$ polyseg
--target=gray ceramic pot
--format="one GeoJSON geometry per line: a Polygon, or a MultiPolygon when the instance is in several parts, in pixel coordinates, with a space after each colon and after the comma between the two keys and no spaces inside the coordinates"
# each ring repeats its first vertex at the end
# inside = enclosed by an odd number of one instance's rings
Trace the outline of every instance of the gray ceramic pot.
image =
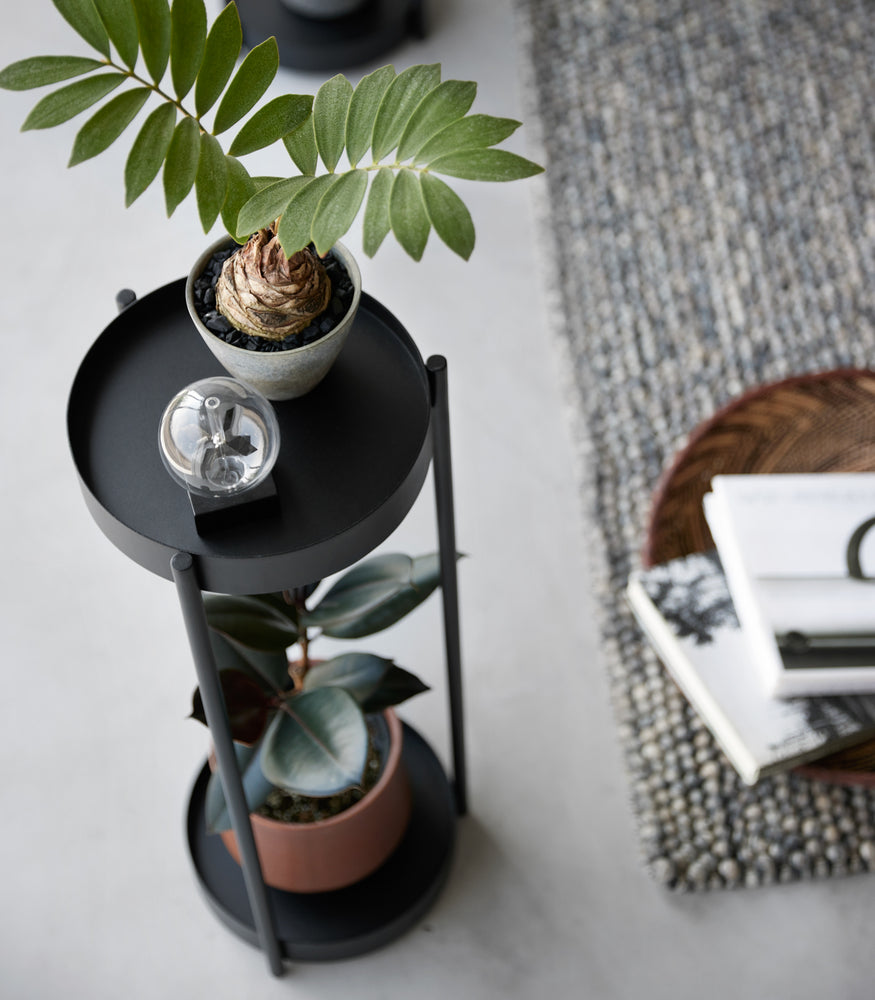
{"type": "Polygon", "coordinates": [[[364,6],[366,0],[282,0],[283,4],[295,13],[317,19],[332,19],[342,17],[350,14],[364,6]]]}
{"type": "Polygon", "coordinates": [[[292,399],[306,394],[322,380],[339,354],[352,327],[361,296],[361,275],[354,257],[341,243],[335,244],[333,251],[345,267],[354,286],[352,303],[346,315],[329,334],[306,346],[290,350],[266,353],[246,350],[229,344],[212,333],[202,322],[196,311],[193,294],[194,283],[203,271],[213,253],[230,244],[229,237],[224,237],[209,247],[192,268],[186,284],[186,303],[190,316],[206,345],[229,374],[251,386],[273,401],[292,399]]]}

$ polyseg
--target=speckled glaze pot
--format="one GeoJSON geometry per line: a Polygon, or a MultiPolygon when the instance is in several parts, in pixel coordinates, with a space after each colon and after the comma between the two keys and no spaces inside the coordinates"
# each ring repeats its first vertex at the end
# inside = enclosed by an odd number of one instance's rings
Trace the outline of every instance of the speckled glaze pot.
{"type": "Polygon", "coordinates": [[[361,297],[361,274],[353,255],[340,243],[334,244],[333,251],[343,264],[353,284],[353,298],[348,312],[330,333],[308,345],[290,350],[271,352],[251,351],[228,344],[209,330],[198,316],[194,300],[194,283],[201,274],[214,252],[233,244],[227,236],[208,247],[195,264],[188,276],[185,290],[186,304],[192,320],[206,345],[229,374],[258,390],[270,400],[277,401],[297,398],[312,390],[325,376],[338,356],[352,327],[361,297]]]}
{"type": "MultiPolygon", "coordinates": [[[[374,787],[355,805],[331,818],[310,823],[288,823],[252,814],[250,818],[264,880],[267,885],[290,892],[309,893],[330,891],[351,885],[370,875],[386,861],[401,841],[410,819],[412,801],[408,779],[402,760],[403,729],[400,720],[390,708],[383,713],[388,730],[388,751],[381,775],[374,787]]],[[[230,830],[221,834],[225,847],[239,864],[239,853],[234,833],[230,830]]]]}

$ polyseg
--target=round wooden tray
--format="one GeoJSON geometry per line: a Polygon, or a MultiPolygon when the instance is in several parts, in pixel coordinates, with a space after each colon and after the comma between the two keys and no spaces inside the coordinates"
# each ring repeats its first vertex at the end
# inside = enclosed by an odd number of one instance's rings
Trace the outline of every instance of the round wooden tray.
{"type": "MultiPolygon", "coordinates": [[[[646,567],[714,546],[703,512],[702,500],[716,474],[875,471],[875,371],[846,369],[795,377],[751,390],[721,410],[695,430],[662,478],[653,498],[642,559],[646,567]]],[[[875,739],[831,755],[797,770],[819,780],[875,786],[875,739]]]]}

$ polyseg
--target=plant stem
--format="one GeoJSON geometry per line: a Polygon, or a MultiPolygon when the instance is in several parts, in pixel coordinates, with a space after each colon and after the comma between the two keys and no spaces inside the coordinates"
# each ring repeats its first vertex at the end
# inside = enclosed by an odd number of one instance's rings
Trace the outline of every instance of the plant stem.
{"type": "Polygon", "coordinates": [[[147,80],[140,76],[131,69],[120,65],[108,58],[102,61],[108,66],[119,71],[129,78],[145,86],[163,100],[169,103],[178,109],[182,115],[195,121],[201,131],[205,131],[198,116],[188,111],[181,102],[163,91],[157,83],[147,80]]]}

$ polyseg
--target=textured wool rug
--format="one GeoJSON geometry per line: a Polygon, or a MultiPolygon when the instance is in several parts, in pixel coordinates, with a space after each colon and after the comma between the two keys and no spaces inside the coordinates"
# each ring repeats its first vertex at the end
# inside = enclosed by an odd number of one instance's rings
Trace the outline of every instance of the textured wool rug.
{"type": "Polygon", "coordinates": [[[527,73],[528,124],[539,129],[547,163],[542,236],[551,271],[553,318],[567,368],[603,640],[645,862],[656,880],[675,889],[704,889],[858,873],[875,869],[875,792],[814,782],[791,773],[745,787],[642,639],[622,596],[628,573],[639,561],[651,495],[662,471],[696,425],[746,389],[793,374],[875,363],[875,9],[856,0],[516,0],[527,73]]]}

